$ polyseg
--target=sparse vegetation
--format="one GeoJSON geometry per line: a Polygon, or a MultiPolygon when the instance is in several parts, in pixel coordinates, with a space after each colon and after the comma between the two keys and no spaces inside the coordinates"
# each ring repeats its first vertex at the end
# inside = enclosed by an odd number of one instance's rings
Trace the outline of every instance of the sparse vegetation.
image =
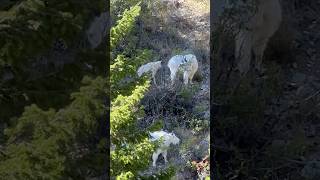
{"type": "MultiPolygon", "coordinates": [[[[134,34],[138,36],[140,41],[138,46],[142,47],[146,47],[153,50],[155,55],[148,61],[156,61],[160,60],[164,62],[164,66],[159,71],[156,75],[157,82],[159,86],[158,88],[151,86],[149,90],[145,95],[141,102],[144,108],[145,116],[139,120],[138,124],[140,128],[149,130],[151,126],[174,132],[181,140],[181,146],[173,147],[171,153],[168,154],[169,161],[173,166],[175,170],[172,177],[174,179],[183,179],[197,176],[195,169],[186,166],[186,163],[197,157],[208,153],[206,148],[192,149],[191,147],[201,142],[204,133],[208,135],[209,127],[209,121],[208,117],[204,118],[204,112],[209,110],[208,104],[209,96],[200,98],[200,94],[202,85],[207,83],[208,69],[208,47],[200,43],[194,43],[194,38],[200,38],[193,35],[192,29],[197,27],[192,23],[197,17],[201,19],[203,23],[209,23],[206,12],[191,12],[187,14],[186,10],[191,8],[187,2],[178,8],[171,5],[166,5],[157,6],[148,4],[151,11],[148,9],[142,13],[137,22],[138,26],[134,34]],[[200,63],[200,68],[193,80],[194,84],[186,87],[181,80],[182,74],[178,75],[176,86],[173,89],[168,87],[170,83],[169,70],[166,64],[171,57],[179,53],[183,54],[194,53],[200,63]],[[193,144],[187,142],[193,135],[196,139],[193,144]],[[191,135],[185,137],[180,132],[181,129],[191,135]],[[181,151],[182,148],[190,149],[186,151],[181,151]],[[187,155],[191,150],[192,156],[187,155]],[[186,158],[180,158],[181,155],[186,158]],[[197,16],[192,17],[192,14],[197,16]],[[158,9],[155,11],[151,10],[158,9]]],[[[163,169],[168,169],[160,163],[159,169],[149,169],[142,172],[145,176],[155,173],[156,174],[163,169]]],[[[203,30],[199,28],[199,32],[207,31],[201,35],[208,35],[209,29],[203,30]]],[[[205,1],[208,8],[208,1],[205,1]]],[[[195,1],[192,3],[199,3],[195,1]]],[[[161,2],[154,2],[156,4],[161,2]]]]}
{"type": "MultiPolygon", "coordinates": [[[[214,64],[213,84],[215,84],[214,91],[214,100],[218,108],[213,125],[215,129],[214,134],[215,142],[212,146],[216,151],[215,157],[216,161],[215,174],[220,179],[317,179],[318,175],[316,170],[308,165],[313,162],[319,147],[313,144],[319,137],[313,133],[309,134],[310,127],[317,126],[315,120],[320,118],[314,114],[315,107],[304,100],[309,97],[305,88],[316,79],[320,79],[317,73],[306,73],[306,71],[311,72],[311,66],[305,69],[303,64],[312,60],[311,56],[317,56],[316,53],[310,56],[301,55],[313,49],[303,37],[316,37],[317,35],[312,33],[305,35],[295,23],[305,21],[297,17],[310,17],[303,12],[296,13],[286,8],[293,2],[282,1],[284,21],[279,30],[271,39],[264,58],[264,71],[261,75],[251,70],[241,81],[235,69],[236,61],[233,56],[234,46],[233,35],[227,22],[235,20],[230,18],[231,8],[213,30],[213,39],[214,51],[212,55],[216,60],[214,64]],[[304,49],[296,46],[292,42],[299,42],[299,46],[309,47],[304,49]],[[304,81],[307,75],[310,79],[309,83],[304,81]]],[[[313,101],[319,103],[318,98],[314,97],[313,101]]],[[[318,92],[314,88],[313,93],[318,92]]],[[[304,8],[310,6],[305,4],[304,8]]]]}

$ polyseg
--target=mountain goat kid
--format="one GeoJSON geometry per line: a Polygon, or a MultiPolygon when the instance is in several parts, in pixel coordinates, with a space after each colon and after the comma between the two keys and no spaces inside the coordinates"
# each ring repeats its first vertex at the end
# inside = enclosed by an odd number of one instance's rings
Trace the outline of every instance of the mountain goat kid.
{"type": "Polygon", "coordinates": [[[156,166],[156,162],[158,158],[159,155],[162,154],[164,158],[166,164],[168,162],[167,159],[167,149],[169,148],[170,144],[174,144],[175,145],[180,143],[180,139],[173,133],[169,133],[161,130],[161,131],[150,132],[151,139],[149,140],[154,141],[156,141],[161,139],[163,140],[161,144],[158,149],[154,152],[152,157],[153,161],[153,165],[154,167],[156,166]]]}
{"type": "Polygon", "coordinates": [[[161,61],[157,61],[155,62],[151,62],[143,65],[138,68],[137,73],[140,78],[141,76],[141,75],[145,73],[150,72],[152,73],[152,77],[155,85],[157,86],[157,85],[156,81],[155,76],[157,72],[161,67],[161,61]]]}
{"type": "Polygon", "coordinates": [[[242,76],[244,75],[249,71],[250,67],[252,51],[255,57],[255,68],[260,72],[263,55],[269,40],[278,29],[282,20],[281,7],[279,0],[258,0],[258,10],[255,15],[251,18],[249,22],[245,24],[244,28],[241,28],[239,33],[237,34],[235,42],[235,55],[236,59],[239,59],[238,68],[242,76]]]}
{"type": "Polygon", "coordinates": [[[170,78],[171,76],[171,85],[174,85],[174,83],[176,76],[177,72],[180,70],[184,71],[183,77],[184,81],[185,86],[186,85],[190,82],[190,84],[192,84],[192,80],[194,75],[198,69],[198,62],[195,55],[191,54],[186,54],[188,55],[176,55],[171,58],[168,63],[168,67],[169,67],[171,73],[170,78]]]}

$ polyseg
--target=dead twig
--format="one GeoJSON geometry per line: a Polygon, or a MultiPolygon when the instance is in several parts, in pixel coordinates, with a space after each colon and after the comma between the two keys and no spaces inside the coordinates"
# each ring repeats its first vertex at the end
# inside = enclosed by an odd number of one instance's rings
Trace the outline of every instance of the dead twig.
{"type": "Polygon", "coordinates": [[[320,90],[316,91],[315,93],[308,97],[303,100],[306,101],[307,101],[312,98],[318,95],[319,93],[320,95],[320,90]]]}

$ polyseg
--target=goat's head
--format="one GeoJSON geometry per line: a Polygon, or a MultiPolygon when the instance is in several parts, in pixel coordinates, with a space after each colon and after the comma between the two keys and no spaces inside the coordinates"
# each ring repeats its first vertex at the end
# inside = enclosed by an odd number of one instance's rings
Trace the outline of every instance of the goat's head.
{"type": "Polygon", "coordinates": [[[162,65],[163,64],[162,61],[158,61],[156,63],[155,61],[155,66],[156,66],[158,70],[162,65]]]}
{"type": "Polygon", "coordinates": [[[143,70],[145,69],[143,69],[144,65],[142,66],[140,66],[137,71],[138,78],[139,77],[141,77],[144,72],[143,70]]]}
{"type": "Polygon", "coordinates": [[[171,138],[170,139],[171,143],[175,145],[180,143],[180,139],[173,133],[170,133],[171,138]]]}

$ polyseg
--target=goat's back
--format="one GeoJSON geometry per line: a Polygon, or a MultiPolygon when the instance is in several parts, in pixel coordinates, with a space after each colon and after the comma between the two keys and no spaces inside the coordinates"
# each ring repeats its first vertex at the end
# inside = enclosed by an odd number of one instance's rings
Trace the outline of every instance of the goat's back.
{"type": "Polygon", "coordinates": [[[258,11],[254,18],[253,18],[251,23],[254,32],[252,33],[256,34],[257,38],[262,38],[263,36],[268,38],[273,35],[274,32],[279,28],[282,18],[281,6],[279,0],[260,0],[259,2],[258,11]]]}
{"type": "Polygon", "coordinates": [[[139,67],[137,71],[137,73],[139,77],[143,74],[151,70],[151,66],[148,62],[148,64],[145,64],[139,67]]]}
{"type": "Polygon", "coordinates": [[[183,63],[183,58],[184,60],[183,55],[176,55],[171,58],[170,59],[168,62],[168,66],[169,68],[176,67],[181,66],[179,65],[183,63]]]}
{"type": "Polygon", "coordinates": [[[168,62],[168,66],[169,68],[172,67],[180,66],[181,64],[185,63],[184,61],[184,57],[187,61],[187,62],[191,62],[191,64],[199,65],[198,64],[198,63],[195,55],[191,54],[186,54],[188,55],[176,55],[171,58],[168,62]]]}
{"type": "Polygon", "coordinates": [[[173,143],[175,136],[172,136],[171,134],[164,131],[157,131],[153,132],[150,132],[151,139],[150,140],[152,141],[156,141],[161,139],[162,137],[163,139],[163,141],[161,146],[169,146],[171,143],[176,144],[174,143],[173,143]]]}
{"type": "Polygon", "coordinates": [[[150,62],[139,67],[137,72],[139,77],[143,74],[147,72],[149,72],[153,70],[156,71],[161,67],[161,61],[158,61],[154,62],[150,62]]]}

